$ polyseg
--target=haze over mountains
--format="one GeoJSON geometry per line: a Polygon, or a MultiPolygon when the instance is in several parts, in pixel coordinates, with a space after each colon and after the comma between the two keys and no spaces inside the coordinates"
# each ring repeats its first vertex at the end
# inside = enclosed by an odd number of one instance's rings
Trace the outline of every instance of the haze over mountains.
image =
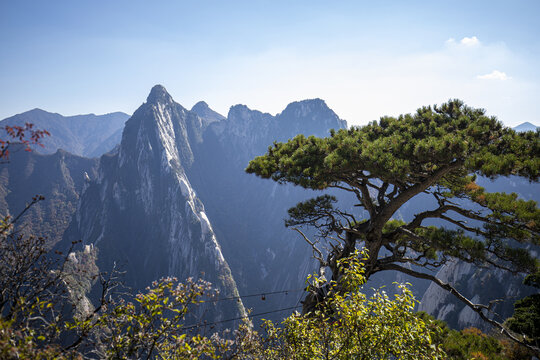
{"type": "MultiPolygon", "coordinates": [[[[63,238],[64,250],[74,240],[82,239],[84,244],[94,244],[99,250],[100,269],[110,270],[115,261],[127,270],[126,281],[130,287],[143,288],[151,281],[162,276],[174,275],[181,279],[202,276],[219,288],[224,296],[249,293],[287,289],[297,290],[289,295],[274,297],[269,296],[267,301],[248,299],[248,306],[260,310],[297,305],[306,274],[312,269],[309,250],[282,224],[287,209],[309,196],[305,190],[279,186],[243,173],[249,159],[263,153],[274,140],[285,140],[301,132],[308,135],[326,136],[330,128],[346,127],[345,123],[319,99],[291,103],[281,114],[273,116],[238,105],[232,107],[226,119],[201,101],[190,111],[175,102],[162,86],[155,86],[145,102],[127,121],[119,147],[75,175],[62,163],[48,169],[49,176],[42,186],[51,187],[55,184],[73,183],[71,176],[76,176],[78,185],[73,205],[63,216],[72,219],[68,226],[58,227],[54,239],[63,238]]],[[[41,211],[48,214],[32,229],[38,231],[53,227],[50,220],[57,212],[53,206],[41,211]]],[[[244,310],[241,301],[215,314],[214,318],[242,315],[244,310]]],[[[11,193],[10,198],[24,203],[24,196],[16,196],[9,186],[14,186],[8,176],[4,193],[11,193]]],[[[36,162],[45,162],[66,152],[50,155],[32,154],[36,162]]],[[[4,171],[12,176],[20,172],[7,164],[4,171]]],[[[25,187],[32,190],[40,180],[34,178],[34,183],[26,182],[25,187]]],[[[3,208],[13,213],[18,206],[14,204],[3,208]]]]}
{"type": "Polygon", "coordinates": [[[97,157],[114,148],[120,141],[125,121],[129,118],[128,114],[118,112],[102,115],[86,114],[88,115],[63,116],[56,113],[51,113],[37,108],[5,119],[0,122],[1,126],[10,125],[23,125],[26,123],[32,123],[37,128],[46,130],[52,135],[43,139],[42,143],[44,147],[35,149],[41,153],[50,154],[62,149],[76,155],[88,157],[97,157]]]}
{"type": "MultiPolygon", "coordinates": [[[[244,170],[249,160],[264,153],[273,141],[284,141],[298,134],[327,136],[329,129],[347,128],[347,124],[320,99],[293,102],[275,116],[240,105],[232,106],[226,118],[215,112],[204,102],[199,102],[190,110],[175,102],[162,85],[151,89],[146,101],[130,116],[122,113],[65,117],[37,109],[3,120],[3,125],[30,122],[53,133],[45,142],[44,154],[19,153],[0,168],[0,212],[14,214],[36,193],[42,193],[48,199],[26,216],[26,223],[33,224],[32,231],[46,235],[61,248],[68,248],[72,241],[82,240],[83,245],[93,244],[99,250],[98,265],[102,271],[109,271],[116,262],[126,271],[126,284],[139,290],[157,278],[171,275],[182,279],[201,276],[215,285],[224,297],[288,290],[286,294],[221,303],[210,310],[212,319],[219,320],[243,316],[247,307],[258,312],[298,306],[306,275],[314,270],[310,248],[293,232],[283,226],[288,207],[313,196],[314,192],[289,185],[281,185],[246,174],[244,170]]],[[[458,305],[440,310],[446,303],[433,291],[424,297],[431,304],[429,310],[447,319],[458,319],[462,311],[458,305]]],[[[464,279],[472,278],[476,269],[461,269],[460,276],[464,279]]],[[[396,279],[396,274],[387,274],[383,281],[388,283],[396,279]]],[[[428,285],[417,284],[421,296],[428,285]]],[[[519,183],[517,187],[527,192],[527,185],[519,183]]],[[[411,207],[423,205],[412,202],[411,207]]],[[[499,283],[509,280],[500,278],[499,283]]]]}

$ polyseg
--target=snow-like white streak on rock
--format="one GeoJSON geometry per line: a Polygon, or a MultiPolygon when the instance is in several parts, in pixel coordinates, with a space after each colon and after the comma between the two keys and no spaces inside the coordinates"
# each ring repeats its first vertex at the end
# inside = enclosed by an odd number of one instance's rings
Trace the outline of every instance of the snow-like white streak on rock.
{"type": "Polygon", "coordinates": [[[98,245],[101,240],[103,239],[104,235],[104,231],[102,231],[98,237],[92,245],[95,246],[93,245],[98,245]]]}
{"type": "MultiPolygon", "coordinates": [[[[205,251],[212,253],[216,260],[216,268],[222,267],[225,261],[220,248],[209,221],[204,211],[198,211],[196,204],[196,194],[184,173],[180,173],[172,169],[172,164],[180,164],[180,160],[174,126],[169,107],[160,103],[154,108],[156,112],[156,134],[159,139],[159,143],[163,145],[161,163],[162,169],[167,173],[173,172],[182,195],[186,201],[185,212],[185,216],[201,224],[201,239],[205,244],[205,251]]],[[[183,247],[188,244],[191,237],[191,229],[187,229],[189,239],[181,239],[186,235],[179,232],[182,228],[181,223],[182,217],[175,203],[172,210],[169,244],[173,247],[171,253],[171,269],[178,268],[181,252],[185,260],[192,262],[194,261],[193,257],[188,257],[188,249],[183,247]]],[[[176,199],[176,194],[170,193],[170,199],[176,199]]]]}
{"type": "Polygon", "coordinates": [[[184,176],[178,176],[179,183],[182,195],[187,199],[192,202],[195,195],[195,194],[193,190],[187,180],[184,176]]]}
{"type": "Polygon", "coordinates": [[[199,213],[201,221],[201,225],[202,235],[204,236],[211,232],[213,232],[209,221],[205,212],[203,211],[202,211],[199,213]]]}
{"type": "MultiPolygon", "coordinates": [[[[216,269],[222,268],[226,263],[221,249],[205,211],[197,208],[196,201],[196,194],[184,173],[172,170],[171,166],[174,164],[180,164],[180,160],[177,147],[174,129],[170,113],[161,103],[156,107],[157,117],[157,127],[156,134],[160,139],[159,143],[163,144],[161,166],[165,173],[173,173],[180,192],[185,201],[184,213],[187,218],[199,223],[201,227],[201,236],[200,240],[204,243],[205,252],[210,255],[215,259],[215,265],[216,269]]],[[[184,228],[183,223],[184,219],[178,206],[179,201],[174,201],[177,197],[176,189],[168,189],[168,197],[171,201],[171,219],[168,242],[171,247],[170,255],[171,259],[169,266],[169,271],[174,274],[182,262],[189,262],[189,268],[194,268],[194,257],[190,256],[191,250],[190,241],[192,234],[190,227],[184,228]]],[[[144,169],[140,169],[143,177],[147,175],[144,169]]]]}
{"type": "Polygon", "coordinates": [[[124,208],[124,207],[121,196],[121,192],[119,184],[116,181],[113,185],[113,199],[114,199],[116,204],[119,208],[123,210],[124,208]]]}
{"type": "Polygon", "coordinates": [[[163,104],[159,103],[155,109],[157,113],[157,126],[156,131],[162,145],[163,145],[162,160],[161,166],[167,171],[170,171],[170,167],[171,161],[175,161],[179,164],[179,157],[178,150],[176,146],[176,138],[174,128],[171,117],[170,110],[163,104]]]}
{"type": "Polygon", "coordinates": [[[439,319],[442,319],[446,318],[448,314],[452,312],[455,308],[455,305],[451,303],[449,304],[447,304],[441,308],[435,317],[439,319]]]}
{"type": "Polygon", "coordinates": [[[213,231],[210,223],[205,212],[202,211],[198,214],[200,215],[202,235],[203,238],[207,238],[211,242],[211,246],[209,247],[213,252],[216,259],[216,269],[224,265],[225,261],[221,248],[213,231]]]}
{"type": "Polygon", "coordinates": [[[137,195],[139,196],[141,200],[145,205],[145,211],[148,215],[154,207],[154,198],[152,176],[149,166],[151,155],[149,147],[149,142],[147,135],[142,127],[139,127],[137,134],[137,145],[138,153],[136,157],[137,168],[140,175],[141,182],[141,186],[137,195]]]}

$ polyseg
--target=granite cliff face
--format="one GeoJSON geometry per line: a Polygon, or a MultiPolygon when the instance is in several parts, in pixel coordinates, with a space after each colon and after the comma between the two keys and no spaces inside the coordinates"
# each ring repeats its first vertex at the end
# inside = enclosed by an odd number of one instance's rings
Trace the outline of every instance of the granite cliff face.
{"type": "MultiPolygon", "coordinates": [[[[72,241],[82,240],[82,247],[94,246],[98,253],[98,265],[102,271],[110,271],[114,264],[126,272],[125,283],[136,290],[148,286],[153,280],[166,276],[175,276],[182,280],[190,276],[203,278],[213,283],[225,297],[262,292],[293,289],[290,293],[262,298],[248,298],[248,306],[258,312],[297,305],[306,275],[313,269],[309,249],[294,233],[283,226],[286,210],[300,201],[312,196],[311,192],[289,186],[282,186],[245,174],[244,169],[252,158],[265,152],[268,145],[276,140],[283,141],[298,134],[326,136],[329,129],[345,127],[345,123],[319,99],[291,103],[282,113],[273,116],[238,105],[232,107],[227,118],[214,111],[204,102],[199,102],[190,111],[176,103],[162,86],[155,86],[146,101],[125,124],[120,144],[99,159],[89,159],[61,150],[49,155],[14,151],[12,162],[0,167],[0,206],[3,214],[16,213],[37,193],[44,194],[47,200],[33,207],[24,222],[32,233],[49,237],[51,246],[62,240],[56,247],[61,250],[69,248],[72,241]]],[[[8,119],[10,123],[33,121],[40,129],[57,130],[43,150],[46,154],[64,146],[74,152],[88,154],[89,144],[101,143],[108,130],[90,129],[95,116],[79,116],[67,118],[37,109],[8,119]],[[73,127],[77,120],[80,124],[78,133],[73,127]]],[[[207,309],[207,317],[217,321],[246,314],[242,301],[207,309]]],[[[111,124],[103,124],[105,129],[115,128],[117,119],[111,124]]],[[[271,316],[278,319],[287,313],[277,313],[271,316]]]]}
{"type": "MultiPolygon", "coordinates": [[[[152,281],[165,276],[175,276],[182,280],[188,277],[201,277],[211,282],[224,297],[238,296],[236,285],[203,205],[193,188],[189,178],[194,161],[193,146],[202,140],[201,134],[205,124],[200,117],[175,103],[162,86],[155,86],[145,102],[133,115],[126,124],[120,145],[116,153],[102,156],[96,181],[89,182],[81,198],[78,211],[66,236],[66,241],[81,238],[84,245],[92,244],[99,249],[98,263],[101,270],[110,270],[115,262],[127,271],[126,280],[128,285],[138,289],[148,286],[152,281]]],[[[209,309],[208,317],[216,320],[245,315],[242,302],[230,302],[232,304],[209,309]]]]}
{"type": "MultiPolygon", "coordinates": [[[[147,100],[126,123],[121,142],[116,152],[101,156],[97,179],[86,184],[77,212],[64,238],[66,244],[80,238],[84,245],[92,244],[99,250],[98,263],[102,270],[110,270],[115,262],[127,271],[126,279],[129,286],[140,289],[159,277],[174,275],[180,279],[202,276],[216,286],[224,297],[263,292],[292,289],[298,291],[267,298],[264,302],[257,298],[248,299],[248,306],[258,312],[297,305],[306,274],[313,269],[309,249],[292,231],[284,228],[283,221],[288,208],[313,195],[307,191],[289,186],[282,186],[245,174],[244,169],[250,159],[265,152],[268,145],[275,140],[286,140],[300,132],[309,135],[326,136],[330,128],[338,128],[346,126],[321,100],[308,100],[289,105],[285,111],[275,116],[252,110],[243,105],[233,106],[226,119],[202,103],[197,103],[191,112],[175,102],[162,86],[155,86],[147,100]]],[[[242,301],[214,309],[211,319],[216,320],[244,315],[242,301]]]]}
{"type": "MultiPolygon", "coordinates": [[[[196,147],[194,168],[197,174],[192,180],[215,228],[226,259],[228,260],[241,293],[246,294],[290,290],[296,290],[289,293],[266,297],[264,301],[256,297],[246,299],[246,306],[258,312],[291,307],[297,305],[305,283],[306,276],[315,269],[310,248],[295,232],[284,227],[284,220],[287,216],[287,210],[299,202],[314,196],[315,192],[290,185],[281,185],[243,172],[251,159],[266,152],[267,148],[275,141],[284,141],[301,133],[305,135],[328,136],[331,128],[337,129],[346,127],[346,122],[342,120],[319,99],[291,103],[283,112],[275,116],[250,109],[244,105],[236,105],[231,108],[226,119],[209,125],[203,136],[203,142],[196,147]]],[[[286,313],[277,313],[275,319],[286,315],[286,313]]]]}

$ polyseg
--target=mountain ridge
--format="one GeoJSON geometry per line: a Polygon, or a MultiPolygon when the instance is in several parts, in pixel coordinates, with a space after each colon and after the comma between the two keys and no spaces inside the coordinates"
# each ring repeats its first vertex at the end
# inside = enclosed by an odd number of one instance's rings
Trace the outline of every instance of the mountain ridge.
{"type": "MultiPolygon", "coordinates": [[[[176,102],[163,86],[156,86],[127,122],[116,150],[101,156],[95,174],[85,181],[79,197],[77,211],[70,208],[74,214],[64,237],[66,243],[79,239],[100,249],[101,270],[108,270],[115,261],[124,265],[130,286],[140,290],[157,277],[175,275],[181,280],[188,276],[198,277],[203,270],[207,280],[214,282],[226,296],[303,288],[305,277],[315,268],[310,249],[295,233],[282,226],[288,208],[319,193],[290,186],[280,185],[243,173],[247,163],[256,156],[263,154],[274,141],[285,141],[298,134],[328,136],[330,128],[346,128],[347,124],[320,99],[310,99],[292,102],[274,116],[239,104],[230,107],[227,118],[219,115],[204,102],[199,102],[189,110],[176,102]]],[[[294,296],[282,296],[263,300],[256,298],[245,299],[242,306],[224,311],[213,309],[217,319],[242,316],[244,305],[259,312],[292,307],[300,300],[294,296]]],[[[458,306],[451,309],[433,298],[443,299],[431,288],[424,299],[433,302],[432,311],[453,322],[464,316],[458,306]]],[[[370,281],[370,287],[410,279],[386,272],[379,282],[370,281]]],[[[461,272],[465,277],[475,276],[471,269],[462,268],[461,272]]],[[[422,292],[426,286],[415,282],[414,289],[422,292]]],[[[340,205],[353,206],[340,198],[340,205]]],[[[68,153],[59,150],[58,157],[68,153]]]]}
{"type": "Polygon", "coordinates": [[[96,157],[110,150],[119,142],[124,123],[129,117],[129,115],[121,112],[114,112],[102,115],[88,114],[82,115],[64,116],[58,113],[49,112],[38,108],[33,109],[7,118],[0,121],[0,126],[11,125],[24,126],[26,122],[33,124],[35,128],[49,131],[50,135],[41,139],[42,147],[35,147],[36,152],[47,154],[53,154],[59,147],[75,155],[90,157],[96,157]]]}

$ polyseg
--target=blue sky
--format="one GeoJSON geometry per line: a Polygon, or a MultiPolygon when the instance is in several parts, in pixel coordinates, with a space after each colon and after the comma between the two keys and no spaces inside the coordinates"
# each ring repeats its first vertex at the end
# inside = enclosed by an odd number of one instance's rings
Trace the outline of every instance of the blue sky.
{"type": "Polygon", "coordinates": [[[526,121],[540,125],[540,1],[278,1],[135,1],[23,1],[0,0],[0,119],[37,107],[66,115],[120,111],[131,113],[144,101],[151,87],[158,83],[165,86],[177,102],[189,108],[199,100],[205,100],[211,107],[225,115],[231,105],[242,103],[252,108],[276,114],[292,101],[319,97],[350,124],[364,124],[381,116],[411,112],[420,106],[442,102],[452,98],[461,98],[469,105],[484,108],[511,127],[526,121]]]}

